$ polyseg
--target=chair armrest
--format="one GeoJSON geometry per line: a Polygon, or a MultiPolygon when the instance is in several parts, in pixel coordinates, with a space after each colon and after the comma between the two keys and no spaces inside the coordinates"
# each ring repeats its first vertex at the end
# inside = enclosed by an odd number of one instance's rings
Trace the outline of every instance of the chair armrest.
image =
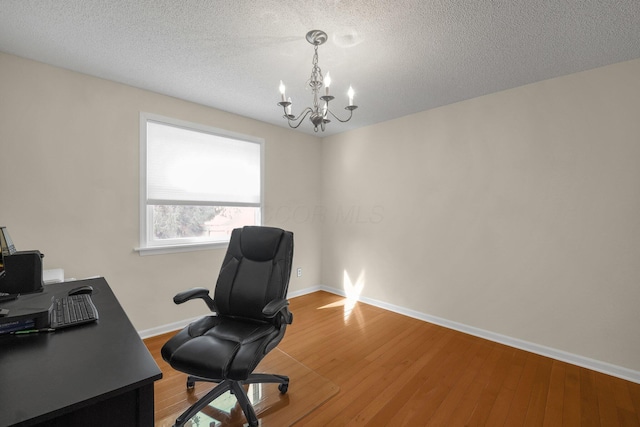
{"type": "Polygon", "coordinates": [[[187,301],[198,298],[203,299],[211,311],[216,311],[215,303],[209,295],[209,289],[199,287],[180,292],[174,296],[173,300],[175,304],[181,304],[187,301]]]}
{"type": "Polygon", "coordinates": [[[293,315],[289,312],[288,307],[289,303],[288,300],[282,299],[271,300],[263,309],[262,312],[266,317],[271,318],[275,317],[279,313],[281,313],[284,319],[287,324],[291,324],[293,319],[293,315]]]}
{"type": "Polygon", "coordinates": [[[279,311],[288,306],[289,302],[283,299],[278,299],[270,301],[263,309],[262,313],[266,316],[270,318],[274,317],[279,311]]]}

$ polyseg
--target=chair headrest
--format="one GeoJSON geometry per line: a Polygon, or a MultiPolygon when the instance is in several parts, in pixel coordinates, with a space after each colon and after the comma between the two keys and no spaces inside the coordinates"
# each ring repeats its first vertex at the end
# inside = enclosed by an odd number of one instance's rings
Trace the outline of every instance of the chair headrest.
{"type": "Polygon", "coordinates": [[[277,252],[281,238],[284,232],[282,229],[262,226],[246,226],[242,228],[240,243],[243,256],[254,261],[262,262],[270,260],[274,258],[277,252]]]}

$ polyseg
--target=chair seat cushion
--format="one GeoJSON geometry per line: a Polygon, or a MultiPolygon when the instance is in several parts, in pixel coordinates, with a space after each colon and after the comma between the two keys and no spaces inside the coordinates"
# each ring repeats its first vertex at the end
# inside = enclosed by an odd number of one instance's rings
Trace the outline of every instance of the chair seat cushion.
{"type": "Polygon", "coordinates": [[[169,340],[163,347],[161,352],[163,359],[169,363],[173,368],[188,374],[215,380],[231,379],[236,380],[245,380],[265,355],[265,348],[269,342],[278,337],[278,329],[271,324],[237,319],[231,317],[207,316],[190,324],[169,340]]]}

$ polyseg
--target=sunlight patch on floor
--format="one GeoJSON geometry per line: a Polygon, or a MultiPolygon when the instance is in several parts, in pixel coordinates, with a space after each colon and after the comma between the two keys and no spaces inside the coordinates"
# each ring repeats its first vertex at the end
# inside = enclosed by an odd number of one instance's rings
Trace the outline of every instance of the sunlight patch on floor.
{"type": "Polygon", "coordinates": [[[345,294],[345,298],[335,302],[318,308],[321,309],[343,307],[344,312],[344,320],[346,324],[354,312],[359,324],[361,315],[357,309],[356,305],[363,290],[365,285],[365,274],[364,270],[361,271],[356,281],[352,281],[347,271],[344,269],[343,278],[343,287],[345,294]]]}

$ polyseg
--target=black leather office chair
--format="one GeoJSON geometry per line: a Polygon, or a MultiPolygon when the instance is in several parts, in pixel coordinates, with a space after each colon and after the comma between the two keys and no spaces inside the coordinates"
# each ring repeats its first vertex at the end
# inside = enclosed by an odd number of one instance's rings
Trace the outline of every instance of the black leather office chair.
{"type": "Polygon", "coordinates": [[[197,381],[206,381],[220,383],[176,419],[175,426],[180,427],[212,401],[228,390],[235,395],[245,415],[250,426],[258,426],[257,416],[242,385],[256,383],[277,383],[281,393],[287,393],[289,378],[282,375],[252,373],[255,368],[268,352],[275,348],[284,336],[286,326],[292,322],[292,315],[289,311],[286,297],[292,264],[293,252],[293,233],[276,228],[251,226],[233,230],[227,252],[222,265],[212,300],[207,289],[197,288],[182,292],[173,298],[176,305],[195,298],[201,298],[214,313],[191,323],[168,341],[161,350],[162,357],[175,369],[188,374],[187,387],[192,389],[197,381]]]}

